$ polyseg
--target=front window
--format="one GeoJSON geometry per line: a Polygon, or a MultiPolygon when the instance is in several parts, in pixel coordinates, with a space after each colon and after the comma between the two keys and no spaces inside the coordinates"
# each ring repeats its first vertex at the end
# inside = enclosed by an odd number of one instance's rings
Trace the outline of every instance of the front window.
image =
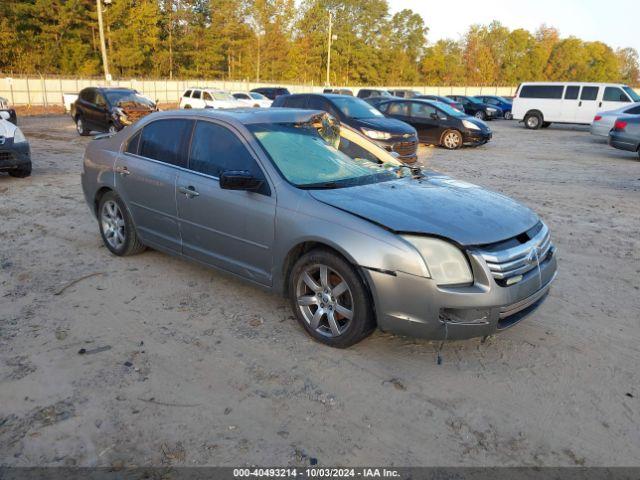
{"type": "MultiPolygon", "coordinates": [[[[348,140],[341,134],[337,142],[322,137],[317,126],[310,122],[304,123],[270,124],[261,124],[249,125],[250,129],[286,180],[299,188],[314,189],[340,188],[389,181],[407,175],[406,169],[398,168],[399,164],[390,157],[386,163],[384,158],[369,154],[352,157],[340,150],[348,152],[356,148],[352,139],[348,140]]],[[[359,151],[363,150],[361,144],[359,151]]]]}
{"type": "Polygon", "coordinates": [[[623,86],[623,90],[629,95],[633,102],[640,102],[640,96],[631,88],[627,86],[625,86],[624,88],[623,86]]]}
{"type": "Polygon", "coordinates": [[[334,98],[331,100],[346,117],[356,119],[366,119],[382,117],[384,116],[382,113],[361,99],[344,96],[346,97],[334,98]]]}
{"type": "Polygon", "coordinates": [[[145,105],[153,108],[154,103],[149,99],[132,90],[112,90],[104,92],[106,98],[112,106],[124,106],[127,104],[145,105]]]}

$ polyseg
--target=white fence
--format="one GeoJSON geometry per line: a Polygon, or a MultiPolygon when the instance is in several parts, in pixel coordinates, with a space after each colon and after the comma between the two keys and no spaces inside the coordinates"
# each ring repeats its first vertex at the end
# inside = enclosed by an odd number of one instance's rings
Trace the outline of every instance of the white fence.
{"type": "MultiPolygon", "coordinates": [[[[14,78],[6,77],[0,74],[0,96],[7,98],[12,105],[23,106],[63,106],[63,94],[76,94],[85,87],[106,85],[106,82],[95,79],[70,78],[24,77],[14,78]]],[[[123,87],[135,89],[152,99],[165,103],[177,103],[181,95],[187,88],[195,86],[206,86],[211,88],[232,91],[245,91],[262,86],[276,86],[272,84],[236,81],[227,81],[200,79],[181,80],[114,80],[108,84],[112,87],[123,87]]],[[[410,88],[427,94],[444,95],[455,94],[466,95],[476,95],[481,94],[511,96],[515,91],[515,87],[432,87],[428,86],[394,87],[375,87],[378,88],[410,88]]],[[[289,89],[292,93],[319,92],[323,91],[323,86],[277,84],[289,89]]],[[[348,87],[355,93],[362,87],[348,87]]]]}

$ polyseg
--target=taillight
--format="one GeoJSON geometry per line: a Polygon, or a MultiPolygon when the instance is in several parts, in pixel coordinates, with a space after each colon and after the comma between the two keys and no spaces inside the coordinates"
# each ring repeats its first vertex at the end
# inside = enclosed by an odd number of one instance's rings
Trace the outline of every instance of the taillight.
{"type": "Polygon", "coordinates": [[[598,115],[597,114],[594,118],[595,123],[596,122],[601,120],[602,118],[602,116],[598,115]]]}
{"type": "Polygon", "coordinates": [[[618,120],[617,120],[614,125],[614,130],[619,131],[624,131],[626,128],[628,123],[626,121],[618,120]]]}

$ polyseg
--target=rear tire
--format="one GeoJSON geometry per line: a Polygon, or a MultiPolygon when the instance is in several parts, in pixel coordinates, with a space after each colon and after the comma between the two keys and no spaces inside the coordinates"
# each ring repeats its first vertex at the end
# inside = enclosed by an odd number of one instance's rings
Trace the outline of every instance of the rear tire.
{"type": "Polygon", "coordinates": [[[443,147],[450,150],[455,150],[460,148],[463,143],[463,139],[462,135],[459,131],[455,130],[448,130],[443,133],[440,143],[443,147]]]}
{"type": "Polygon", "coordinates": [[[315,249],[301,256],[294,265],[287,281],[291,306],[298,321],[312,338],[331,347],[346,348],[355,344],[371,334],[376,327],[372,301],[363,281],[354,267],[334,252],[323,249],[315,249]]]}
{"type": "Polygon", "coordinates": [[[137,254],[145,250],[145,247],[140,240],[130,215],[124,203],[118,195],[114,191],[109,191],[102,196],[99,202],[98,209],[98,218],[100,233],[106,247],[114,254],[120,256],[128,256],[137,254]]]}
{"type": "Polygon", "coordinates": [[[30,176],[32,172],[32,165],[30,162],[29,164],[21,166],[21,167],[13,170],[9,170],[8,174],[12,177],[19,178],[25,178],[30,176]]]}
{"type": "Polygon", "coordinates": [[[541,114],[537,112],[526,113],[524,120],[525,127],[532,130],[536,130],[541,128],[543,123],[543,119],[541,114]]]}
{"type": "Polygon", "coordinates": [[[75,119],[76,127],[77,132],[82,136],[86,136],[90,135],[90,130],[86,128],[83,120],[81,116],[77,115],[75,119]]]}

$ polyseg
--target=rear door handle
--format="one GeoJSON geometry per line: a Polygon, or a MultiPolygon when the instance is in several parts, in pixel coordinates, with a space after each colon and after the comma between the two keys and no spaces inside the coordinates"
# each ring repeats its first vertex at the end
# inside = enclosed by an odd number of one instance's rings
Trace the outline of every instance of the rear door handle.
{"type": "Polygon", "coordinates": [[[126,166],[116,167],[116,173],[120,174],[122,176],[126,176],[131,174],[131,173],[126,166]]]}
{"type": "Polygon", "coordinates": [[[178,188],[178,192],[185,194],[186,196],[191,198],[196,197],[200,195],[195,188],[196,187],[190,186],[186,187],[182,186],[178,188]]]}

